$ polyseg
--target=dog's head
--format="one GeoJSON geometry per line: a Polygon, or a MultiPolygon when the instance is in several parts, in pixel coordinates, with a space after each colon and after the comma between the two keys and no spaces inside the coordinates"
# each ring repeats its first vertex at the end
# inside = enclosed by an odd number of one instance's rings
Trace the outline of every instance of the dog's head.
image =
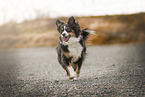
{"type": "Polygon", "coordinates": [[[80,28],[78,23],[75,23],[75,18],[74,17],[70,17],[68,20],[67,24],[66,25],[63,21],[62,23],[58,18],[56,21],[57,30],[59,31],[60,35],[61,42],[62,41],[66,42],[72,37],[79,37],[79,36],[81,32],[80,33],[80,28]]]}

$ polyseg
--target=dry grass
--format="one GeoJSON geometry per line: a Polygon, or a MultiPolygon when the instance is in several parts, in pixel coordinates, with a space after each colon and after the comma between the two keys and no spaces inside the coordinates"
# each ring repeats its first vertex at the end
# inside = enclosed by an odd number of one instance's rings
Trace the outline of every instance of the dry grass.
{"type": "Polygon", "coordinates": [[[56,46],[57,43],[55,42],[59,40],[58,39],[54,37],[56,37],[56,35],[54,34],[50,34],[53,32],[48,32],[50,33],[39,33],[25,34],[19,35],[13,36],[15,35],[4,35],[0,36],[1,37],[0,40],[1,48],[22,48],[33,47],[48,46],[56,46]]]}
{"type": "MultiPolygon", "coordinates": [[[[96,35],[90,35],[87,42],[87,45],[93,45],[112,44],[121,44],[130,43],[145,42],[145,13],[139,13],[141,14],[125,15],[109,16],[89,17],[77,17],[77,19],[82,29],[87,27],[92,30],[96,30],[96,35]]],[[[40,19],[38,19],[30,21],[26,21],[20,24],[17,24],[13,22],[11,22],[0,27],[0,48],[23,48],[30,47],[49,46],[55,46],[57,45],[58,37],[58,33],[56,29],[55,22],[56,19],[44,18],[40,19]]],[[[60,19],[66,22],[68,18],[61,17],[60,19]]]]}
{"type": "Polygon", "coordinates": [[[99,37],[94,36],[90,36],[90,40],[92,44],[92,45],[101,44],[115,44],[122,43],[120,44],[128,43],[145,42],[145,14],[143,13],[139,13],[141,14],[125,15],[110,16],[98,17],[87,17],[81,18],[79,19],[81,24],[82,24],[82,27],[89,25],[89,28],[95,30],[98,36],[99,37]],[[85,20],[89,21],[90,22],[85,22],[85,20]]]}

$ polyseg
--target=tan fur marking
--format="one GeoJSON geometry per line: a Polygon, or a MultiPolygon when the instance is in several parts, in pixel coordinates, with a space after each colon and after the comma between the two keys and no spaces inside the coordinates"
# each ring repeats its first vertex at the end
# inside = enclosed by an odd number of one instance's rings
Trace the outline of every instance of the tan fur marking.
{"type": "Polygon", "coordinates": [[[76,73],[79,74],[80,74],[80,70],[77,70],[76,73]]]}
{"type": "Polygon", "coordinates": [[[70,62],[68,67],[71,67],[71,63],[70,62]]]}
{"type": "Polygon", "coordinates": [[[77,69],[77,65],[75,64],[72,66],[75,71],[77,69]]]}
{"type": "Polygon", "coordinates": [[[72,32],[68,33],[72,36],[70,37],[75,37],[75,33],[72,32]]]}
{"type": "Polygon", "coordinates": [[[64,52],[64,55],[68,58],[70,58],[70,53],[66,52],[68,53],[64,52]]]}
{"type": "Polygon", "coordinates": [[[68,66],[66,69],[68,73],[68,76],[70,76],[70,71],[69,73],[68,66]]]}
{"type": "Polygon", "coordinates": [[[68,73],[68,77],[70,77],[70,70],[69,72],[68,67],[71,67],[71,63],[68,64],[70,65],[66,67],[66,69],[68,73]]]}

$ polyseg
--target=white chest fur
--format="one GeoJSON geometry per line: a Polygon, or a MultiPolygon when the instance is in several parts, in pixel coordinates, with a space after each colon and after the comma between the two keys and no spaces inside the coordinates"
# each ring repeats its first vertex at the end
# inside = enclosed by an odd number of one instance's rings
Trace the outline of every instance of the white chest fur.
{"type": "Polygon", "coordinates": [[[80,40],[80,38],[71,37],[68,42],[67,45],[68,43],[68,49],[70,52],[70,56],[74,57],[72,59],[73,61],[77,61],[77,60],[81,55],[82,50],[83,48],[79,42],[80,40]]]}

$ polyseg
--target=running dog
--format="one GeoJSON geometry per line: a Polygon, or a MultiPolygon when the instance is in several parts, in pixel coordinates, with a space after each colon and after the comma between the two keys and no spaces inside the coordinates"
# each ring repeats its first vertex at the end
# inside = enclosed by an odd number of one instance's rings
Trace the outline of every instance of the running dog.
{"type": "Polygon", "coordinates": [[[56,22],[57,29],[59,33],[59,39],[58,44],[56,49],[57,51],[58,57],[58,61],[60,64],[64,69],[67,73],[68,76],[70,80],[76,80],[79,76],[81,67],[86,54],[86,48],[85,41],[87,38],[87,36],[92,32],[86,29],[81,30],[78,22],[76,22],[75,18],[73,16],[69,18],[67,23],[65,23],[57,19],[56,22]]]}

